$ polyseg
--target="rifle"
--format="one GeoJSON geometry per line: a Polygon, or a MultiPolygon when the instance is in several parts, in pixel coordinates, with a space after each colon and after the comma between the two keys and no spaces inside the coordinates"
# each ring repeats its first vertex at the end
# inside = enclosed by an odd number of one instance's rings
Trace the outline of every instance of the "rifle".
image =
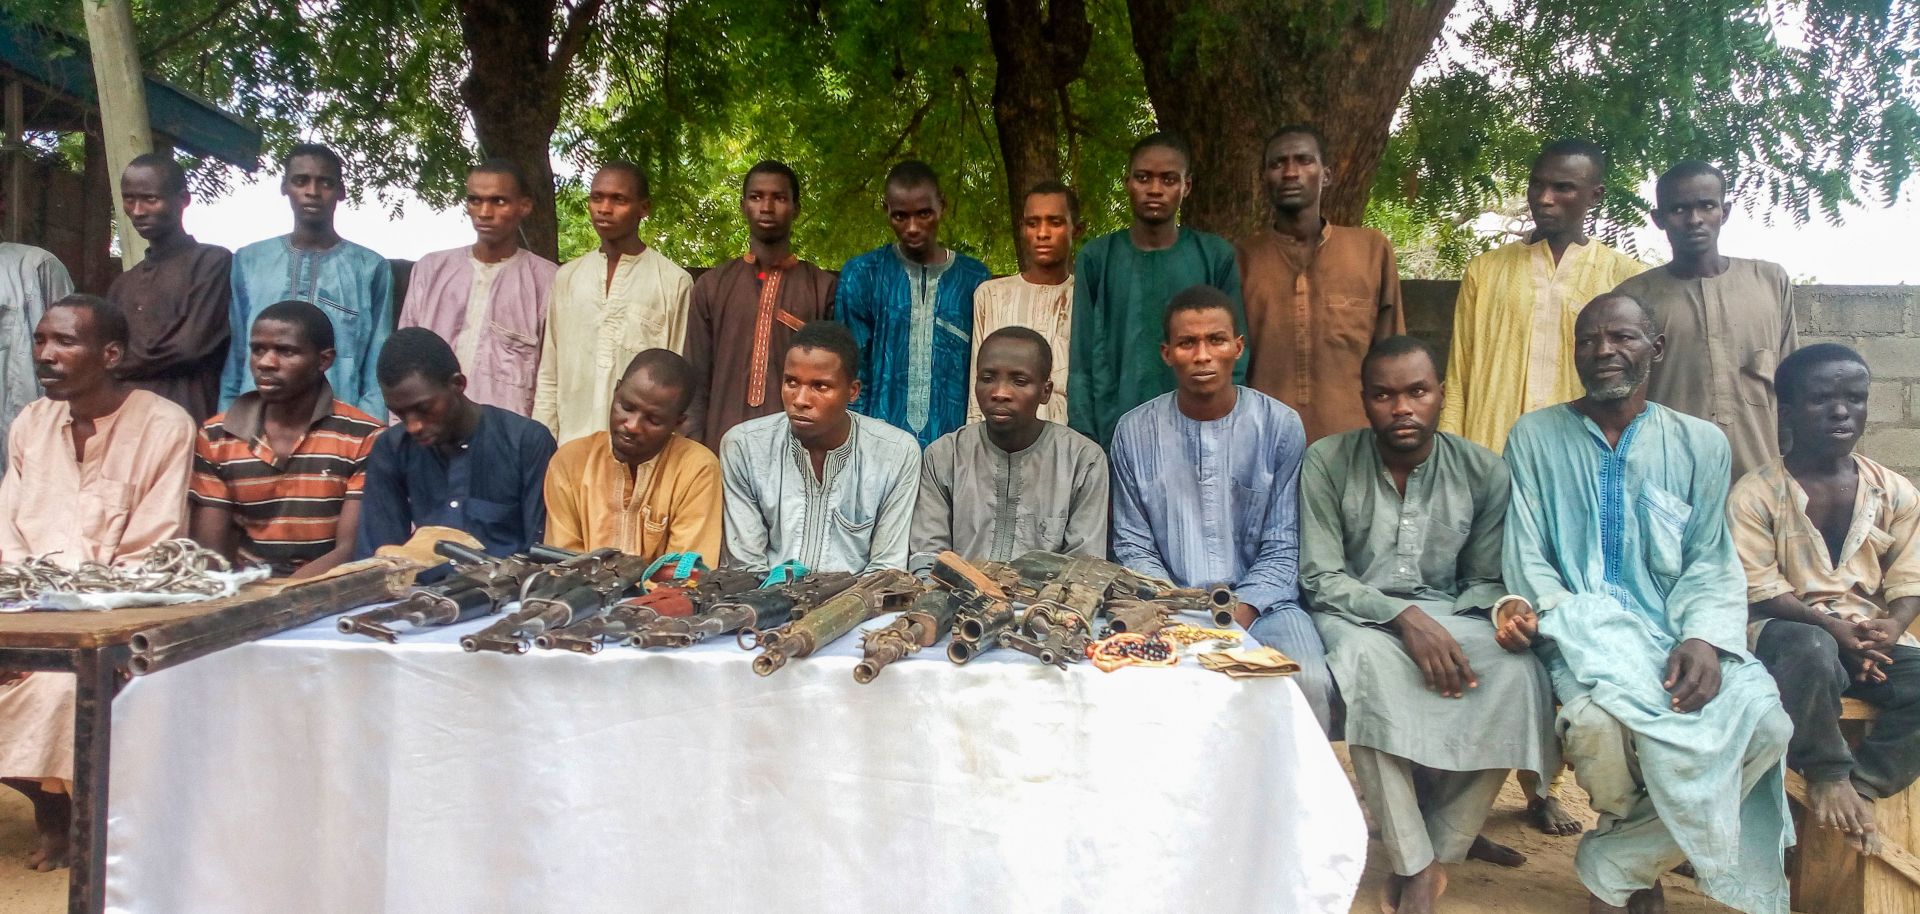
{"type": "Polygon", "coordinates": [[[853,676],[857,683],[867,683],[876,678],[884,667],[941,640],[951,631],[960,600],[953,592],[934,590],[920,595],[900,617],[885,627],[865,634],[862,639],[864,658],[854,667],[853,676]]]}
{"type": "Polygon", "coordinates": [[[1089,620],[1096,618],[1100,607],[1112,600],[1155,601],[1171,612],[1191,612],[1209,615],[1217,626],[1232,625],[1233,592],[1224,586],[1208,588],[1177,588],[1167,581],[1142,575],[1112,562],[1035,550],[1016,558],[1011,564],[1021,577],[1036,587],[1039,599],[1057,602],[1082,613],[1089,620]]]}
{"type": "Polygon", "coordinates": [[[955,621],[952,626],[953,638],[946,653],[950,662],[963,665],[986,651],[999,646],[999,636],[1012,625],[1016,614],[1004,581],[1013,574],[1008,566],[995,562],[976,567],[950,550],[938,556],[929,576],[936,584],[951,591],[956,599],[955,621]]]}
{"type": "Polygon", "coordinates": [[[753,660],[754,673],[763,676],[770,675],[792,658],[805,657],[848,633],[865,621],[906,604],[925,588],[904,570],[889,569],[869,574],[858,583],[821,603],[807,608],[784,626],[765,633],[751,629],[755,643],[764,652],[753,660]]]}
{"type": "Polygon", "coordinates": [[[792,618],[796,608],[819,604],[853,586],[857,576],[842,571],[810,575],[786,584],[714,596],[691,616],[680,618],[658,618],[637,627],[626,643],[639,648],[690,646],[710,636],[745,631],[763,631],[785,624],[792,618]]]}
{"type": "Polygon", "coordinates": [[[638,557],[626,556],[615,549],[607,548],[587,553],[545,569],[523,582],[519,608],[486,628],[461,638],[461,647],[468,652],[489,651],[521,655],[531,648],[533,639],[547,631],[603,612],[611,597],[616,597],[642,578],[647,563],[638,557]]]}
{"type": "Polygon", "coordinates": [[[535,645],[542,648],[560,648],[579,653],[598,653],[608,641],[623,642],[659,619],[683,619],[727,596],[757,587],[761,580],[758,573],[733,570],[703,572],[683,585],[661,585],[642,595],[621,600],[608,609],[606,613],[536,638],[535,645]]]}
{"type": "Polygon", "coordinates": [[[577,557],[577,553],[544,545],[535,545],[526,552],[500,560],[451,540],[441,540],[435,546],[434,551],[466,569],[437,583],[417,589],[405,599],[391,605],[342,616],[337,622],[337,630],[344,634],[360,634],[397,644],[398,634],[390,625],[403,621],[417,629],[455,624],[494,613],[517,595],[525,581],[548,565],[577,557]]]}

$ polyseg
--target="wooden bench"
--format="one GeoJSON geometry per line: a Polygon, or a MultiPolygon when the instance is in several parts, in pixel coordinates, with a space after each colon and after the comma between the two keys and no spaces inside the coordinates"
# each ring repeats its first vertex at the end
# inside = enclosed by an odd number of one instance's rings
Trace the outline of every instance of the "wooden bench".
{"type": "MultiPolygon", "coordinates": [[[[1799,843],[1789,863],[1793,911],[1809,914],[1920,914],[1920,838],[1920,787],[1913,787],[1894,797],[1877,801],[1873,806],[1882,846],[1877,857],[1862,857],[1853,850],[1837,830],[1809,827],[1805,822],[1806,782],[1797,772],[1787,772],[1787,793],[1792,798],[1799,843]]],[[[1873,707],[1853,699],[1843,699],[1842,727],[1850,742],[1858,743],[1876,716],[1873,707]]]]}

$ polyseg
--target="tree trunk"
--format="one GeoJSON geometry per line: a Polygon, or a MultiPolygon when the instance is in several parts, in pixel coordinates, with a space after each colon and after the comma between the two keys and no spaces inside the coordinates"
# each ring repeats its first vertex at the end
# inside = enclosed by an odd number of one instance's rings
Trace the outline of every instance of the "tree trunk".
{"type": "Polygon", "coordinates": [[[1133,36],[1153,106],[1163,127],[1180,134],[1193,146],[1195,187],[1184,209],[1184,221],[1235,240],[1250,235],[1267,222],[1270,214],[1260,175],[1263,140],[1272,129],[1289,122],[1314,123],[1327,137],[1326,161],[1332,177],[1322,205],[1328,221],[1350,225],[1359,223],[1396,112],[1415,71],[1435,42],[1456,0],[1387,0],[1378,26],[1364,21],[1350,3],[1324,4],[1310,0],[1128,0],[1133,36]]]}
{"type": "MultiPolygon", "coordinates": [[[[151,127],[144,91],[144,77],[128,0],[81,0],[101,117],[109,181],[114,201],[119,201],[121,173],[133,158],[153,150],[151,127]]],[[[124,269],[131,269],[144,258],[146,244],[120,206],[115,206],[124,269]]]]}
{"type": "Polygon", "coordinates": [[[472,117],[482,156],[505,157],[519,164],[532,184],[533,210],[521,228],[526,248],[549,259],[558,259],[558,229],[553,171],[550,154],[551,139],[559,120],[568,72],[602,4],[601,0],[585,0],[572,9],[556,46],[554,39],[556,0],[459,0],[459,18],[471,65],[459,89],[472,117]]]}
{"type": "Polygon", "coordinates": [[[1092,31],[1083,0],[1052,0],[1043,14],[1042,0],[985,0],[985,12],[997,68],[992,106],[1004,166],[1011,227],[1017,242],[1026,191],[1036,183],[1061,177],[1061,143],[1067,125],[1063,124],[1061,99],[1067,85],[1080,76],[1090,47],[1092,31]]]}

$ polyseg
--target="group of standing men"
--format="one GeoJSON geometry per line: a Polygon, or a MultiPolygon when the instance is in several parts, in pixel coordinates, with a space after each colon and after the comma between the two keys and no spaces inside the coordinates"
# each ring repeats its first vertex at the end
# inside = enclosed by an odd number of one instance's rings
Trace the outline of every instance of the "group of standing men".
{"type": "MultiPolygon", "coordinates": [[[[741,183],[749,251],[693,279],[639,237],[651,194],[641,168],[609,162],[592,177],[588,208],[600,248],[560,267],[521,247],[516,230],[533,205],[525,179],[509,162],[483,162],[467,178],[475,243],[421,259],[395,320],[388,263],[332,230],[344,183],[339,158],[322,146],[295,147],[281,179],[296,227],[231,255],[184,234],[185,176],[170,159],[144,156],[127,168],[122,201],[151,250],[103,299],[66,295],[57,266],[17,245],[0,246],[0,288],[17,288],[4,401],[15,412],[0,495],[0,559],[132,560],[185,530],[207,546],[299,577],[440,525],[465,531],[496,555],[540,542],[653,556],[684,551],[743,568],[926,569],[941,550],[1001,561],[1033,548],[1101,557],[1182,586],[1231,585],[1242,625],[1302,664],[1296,680],[1321,726],[1341,729],[1394,869],[1388,903],[1412,914],[1433,910],[1453,861],[1515,854],[1475,838],[1507,770],[1528,771],[1542,828],[1577,831],[1549,784],[1567,758],[1602,816],[1577,858],[1594,910],[1660,910],[1659,877],[1686,859],[1708,893],[1746,912],[1785,912],[1783,757],[1814,781],[1814,819],[1871,846],[1871,804],[1914,778],[1920,658],[1905,630],[1920,609],[1920,493],[1851,449],[1864,423],[1867,368],[1854,353],[1796,345],[1788,282],[1780,267],[1718,253],[1727,185],[1710,165],[1683,162],[1660,178],[1657,213],[1675,259],[1650,271],[1584,234],[1607,170],[1602,150],[1579,140],[1549,144],[1531,170],[1532,233],[1468,266],[1447,363],[1404,332],[1394,254],[1384,235],[1322,218],[1326,142],[1312,126],[1286,126],[1267,139],[1262,162],[1273,223],[1237,246],[1176,219],[1192,183],[1186,146],[1165,133],[1138,142],[1125,177],[1133,223],[1072,252],[1082,228],[1073,191],[1049,181],[1024,197],[1021,273],[1002,278],[939,241],[945,201],[933,170],[909,160],[888,172],[883,207],[895,239],[829,273],[793,255],[801,179],[782,162],[757,163],[741,183]],[[1842,693],[1886,706],[1877,735],[1855,755],[1837,735],[1842,693]],[[24,351],[47,398],[29,403],[14,375],[24,351]],[[1779,456],[1776,383],[1791,449],[1779,456]]],[[[0,767],[43,813],[43,866],[58,860],[65,745],[56,690],[29,678],[0,690],[0,767]]]]}

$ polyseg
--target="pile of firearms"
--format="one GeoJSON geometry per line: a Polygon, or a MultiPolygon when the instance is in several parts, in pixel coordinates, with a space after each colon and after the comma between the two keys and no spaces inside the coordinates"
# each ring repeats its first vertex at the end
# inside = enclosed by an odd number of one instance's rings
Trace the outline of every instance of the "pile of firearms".
{"type": "Polygon", "coordinates": [[[1095,639],[1119,632],[1153,633],[1181,612],[1207,614],[1215,625],[1230,625],[1234,596],[1227,588],[1181,589],[1101,560],[1033,551],[1007,563],[972,563],[950,552],[939,555],[926,583],[895,569],[859,575],[833,571],[772,580],[758,572],[722,569],[648,586],[658,564],[610,549],[577,554],[542,546],[508,558],[495,559],[449,541],[435,549],[453,562],[456,572],[394,604],[341,617],[338,630],[397,642],[401,621],[414,629],[441,627],[497,614],[501,618],[461,639],[464,650],[523,654],[534,648],[596,653],[609,644],[648,648],[686,647],[712,636],[733,634],[743,648],[762,650],[751,664],[758,675],[770,675],[791,660],[808,656],[878,616],[899,610],[899,618],[862,636],[863,658],[853,670],[856,682],[870,682],[889,664],[952,636],[946,656],[961,665],[994,648],[1011,648],[1057,666],[1080,661],[1095,639]]]}

